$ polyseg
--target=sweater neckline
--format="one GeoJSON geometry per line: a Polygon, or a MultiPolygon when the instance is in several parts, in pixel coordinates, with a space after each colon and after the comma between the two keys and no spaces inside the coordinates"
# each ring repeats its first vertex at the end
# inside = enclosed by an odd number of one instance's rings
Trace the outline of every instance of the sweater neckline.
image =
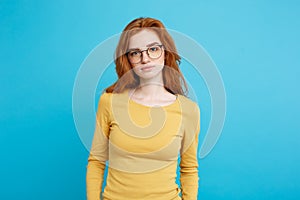
{"type": "Polygon", "coordinates": [[[174,101],[168,104],[164,105],[156,105],[150,106],[152,105],[146,105],[138,102],[130,98],[129,92],[129,88],[128,90],[127,88],[126,93],[128,100],[129,103],[140,106],[140,107],[151,108],[166,108],[174,106],[179,100],[179,94],[175,94],[176,98],[174,101]]]}

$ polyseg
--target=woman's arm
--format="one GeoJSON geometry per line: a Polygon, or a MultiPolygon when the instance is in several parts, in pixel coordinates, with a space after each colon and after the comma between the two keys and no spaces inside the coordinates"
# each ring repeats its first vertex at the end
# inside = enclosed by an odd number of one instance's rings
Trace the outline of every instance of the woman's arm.
{"type": "Polygon", "coordinates": [[[182,194],[182,200],[197,200],[198,190],[198,162],[197,157],[198,141],[198,137],[200,129],[200,112],[199,108],[197,104],[195,104],[195,107],[191,113],[189,114],[185,128],[185,131],[182,143],[182,147],[180,165],[180,179],[182,194]]]}
{"type": "Polygon", "coordinates": [[[103,181],[104,177],[104,172],[106,164],[105,163],[108,158],[108,143],[110,123],[110,103],[109,94],[105,93],[101,95],[98,105],[98,108],[96,116],[96,122],[93,141],[90,153],[88,160],[86,179],[87,200],[100,200],[100,194],[102,190],[103,181]]]}

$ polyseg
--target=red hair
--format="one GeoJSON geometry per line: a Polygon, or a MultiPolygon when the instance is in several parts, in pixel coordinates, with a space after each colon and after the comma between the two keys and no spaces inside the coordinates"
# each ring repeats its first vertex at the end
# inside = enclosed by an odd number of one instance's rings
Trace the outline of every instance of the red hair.
{"type": "Polygon", "coordinates": [[[128,49],[129,41],[131,36],[145,28],[155,31],[160,39],[164,47],[165,53],[165,66],[162,72],[163,76],[163,80],[165,89],[173,94],[177,94],[186,95],[188,90],[186,82],[179,68],[180,60],[181,59],[177,52],[175,44],[172,38],[168,32],[163,24],[159,20],[151,18],[137,18],[129,23],[125,28],[122,33],[118,44],[116,50],[115,55],[115,59],[116,71],[118,76],[118,80],[112,85],[105,89],[106,92],[111,93],[120,93],[129,88],[133,89],[139,86],[139,77],[135,74],[129,61],[126,54],[128,49]],[[123,77],[124,73],[127,75],[123,77]]]}

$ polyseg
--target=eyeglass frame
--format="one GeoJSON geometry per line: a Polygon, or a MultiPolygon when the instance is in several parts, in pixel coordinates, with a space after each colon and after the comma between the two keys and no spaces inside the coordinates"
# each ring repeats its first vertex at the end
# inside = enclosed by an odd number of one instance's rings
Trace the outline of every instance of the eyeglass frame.
{"type": "Polygon", "coordinates": [[[129,53],[135,49],[130,50],[129,49],[126,53],[127,58],[128,58],[130,63],[135,64],[137,64],[141,62],[142,60],[143,52],[146,51],[148,56],[151,59],[155,59],[153,60],[160,58],[162,55],[162,53],[164,49],[163,47],[165,46],[162,44],[156,44],[152,46],[151,46],[146,49],[142,50],[141,49],[137,49],[137,53],[138,52],[140,53],[140,57],[138,58],[140,58],[139,62],[134,62],[136,63],[131,62],[129,57],[129,53]],[[161,52],[160,56],[156,58],[151,58],[149,54],[149,49],[157,46],[160,47],[162,51],[161,52]]]}

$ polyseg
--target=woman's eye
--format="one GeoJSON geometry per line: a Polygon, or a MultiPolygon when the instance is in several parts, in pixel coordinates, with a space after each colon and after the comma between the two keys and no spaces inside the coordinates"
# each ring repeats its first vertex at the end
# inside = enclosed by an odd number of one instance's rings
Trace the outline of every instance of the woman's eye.
{"type": "Polygon", "coordinates": [[[130,51],[130,56],[134,57],[139,55],[139,52],[135,51],[131,52],[130,51]]]}
{"type": "Polygon", "coordinates": [[[151,47],[148,49],[152,52],[154,52],[158,50],[158,47],[151,47]]]}

